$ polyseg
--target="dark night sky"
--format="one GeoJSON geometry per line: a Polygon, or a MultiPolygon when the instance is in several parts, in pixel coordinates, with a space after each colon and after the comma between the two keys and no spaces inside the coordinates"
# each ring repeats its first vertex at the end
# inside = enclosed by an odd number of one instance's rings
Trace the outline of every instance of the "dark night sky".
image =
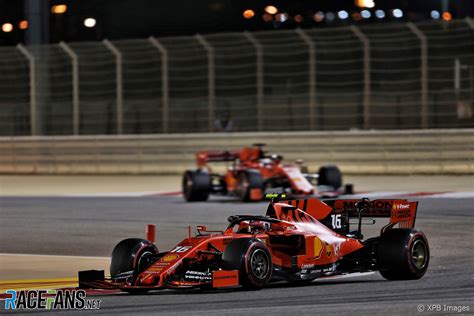
{"type": "MultiPolygon", "coordinates": [[[[275,24],[263,21],[261,17],[264,12],[264,7],[269,4],[277,6],[281,12],[286,12],[291,16],[301,14],[305,20],[298,26],[307,27],[322,27],[327,26],[326,22],[317,24],[311,18],[316,11],[335,12],[341,10],[358,11],[353,0],[166,0],[50,0],[50,5],[64,3],[68,5],[68,11],[63,16],[51,15],[50,20],[50,38],[52,42],[63,41],[95,40],[105,38],[113,39],[154,36],[186,35],[198,33],[268,29],[275,28],[275,24]],[[90,29],[84,28],[83,21],[87,17],[97,18],[97,27],[90,29]],[[246,9],[253,9],[256,14],[252,20],[243,19],[242,13],[246,9]]],[[[0,24],[9,22],[15,25],[14,31],[8,34],[0,31],[0,45],[12,45],[22,41],[25,33],[17,28],[18,22],[24,18],[23,0],[0,0],[0,24]]],[[[408,18],[416,20],[428,18],[431,10],[442,10],[442,0],[374,0],[376,5],[375,9],[389,10],[395,8],[400,8],[406,12],[412,12],[408,18]]],[[[474,5],[471,0],[450,0],[450,10],[454,17],[473,16],[474,5]]],[[[280,28],[293,28],[297,24],[291,20],[277,26],[280,28]]],[[[354,23],[350,20],[342,22],[336,20],[333,24],[354,23]]],[[[370,23],[375,21],[369,20],[363,22],[370,23]]]]}

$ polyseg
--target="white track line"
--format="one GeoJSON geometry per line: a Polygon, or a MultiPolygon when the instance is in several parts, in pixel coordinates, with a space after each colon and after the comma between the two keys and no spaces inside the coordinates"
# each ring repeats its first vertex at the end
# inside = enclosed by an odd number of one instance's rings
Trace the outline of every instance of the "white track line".
{"type": "Polygon", "coordinates": [[[367,192],[369,193],[364,193],[344,196],[343,198],[361,198],[365,197],[370,198],[375,198],[398,197],[404,197],[412,199],[415,198],[474,198],[474,192],[367,192]]]}
{"type": "Polygon", "coordinates": [[[401,196],[409,194],[413,194],[414,193],[404,191],[406,192],[373,192],[361,193],[357,193],[352,195],[348,195],[344,198],[361,198],[365,197],[370,198],[375,198],[391,196],[401,196]]]}
{"type": "Polygon", "coordinates": [[[167,195],[172,195],[177,191],[146,191],[144,192],[120,192],[86,193],[76,193],[52,194],[46,194],[34,195],[36,194],[28,195],[0,195],[0,199],[2,197],[28,197],[51,198],[63,197],[68,198],[84,198],[103,197],[107,198],[108,197],[139,197],[167,195]]]}
{"type": "MultiPolygon", "coordinates": [[[[339,198],[355,198],[355,199],[364,197],[371,198],[401,197],[420,198],[474,198],[474,192],[421,192],[399,191],[389,191],[385,192],[374,192],[358,193],[350,195],[344,195],[339,198]]],[[[120,192],[98,193],[84,193],[70,194],[48,195],[17,196],[13,195],[5,196],[0,195],[0,197],[29,197],[52,198],[95,198],[132,197],[145,197],[174,196],[176,197],[180,195],[177,191],[149,191],[145,192],[120,192]]],[[[333,197],[337,199],[339,197],[333,197]]]]}
{"type": "Polygon", "coordinates": [[[87,193],[67,194],[63,194],[55,196],[49,196],[52,197],[139,197],[157,195],[163,194],[167,194],[169,192],[167,192],[146,191],[148,192],[119,192],[97,193],[87,193]]]}
{"type": "Polygon", "coordinates": [[[51,255],[31,254],[26,254],[6,253],[0,253],[0,256],[7,256],[16,257],[14,256],[21,257],[29,257],[27,256],[34,257],[54,258],[62,258],[69,259],[67,258],[75,259],[73,258],[80,259],[96,259],[101,260],[105,259],[110,260],[110,257],[103,257],[83,256],[55,255],[51,255]]]}
{"type": "Polygon", "coordinates": [[[474,192],[450,192],[446,193],[442,193],[429,196],[431,198],[474,198],[474,192]]]}

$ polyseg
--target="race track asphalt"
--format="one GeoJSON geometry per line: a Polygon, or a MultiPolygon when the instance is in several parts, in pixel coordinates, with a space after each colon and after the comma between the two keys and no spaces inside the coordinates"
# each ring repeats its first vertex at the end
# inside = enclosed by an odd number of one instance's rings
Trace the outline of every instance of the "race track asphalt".
{"type": "MultiPolygon", "coordinates": [[[[181,292],[166,290],[143,295],[131,295],[125,294],[97,296],[101,301],[101,309],[94,312],[106,314],[149,314],[154,313],[180,315],[268,315],[365,314],[395,314],[400,315],[445,314],[437,311],[427,312],[428,304],[439,304],[445,313],[448,307],[468,306],[470,313],[474,313],[474,229],[474,199],[416,198],[420,203],[416,226],[425,232],[430,243],[431,257],[429,270],[422,279],[414,281],[386,281],[378,273],[349,278],[318,280],[309,285],[299,286],[284,284],[273,284],[260,291],[228,291],[206,292],[193,291],[181,292]]],[[[145,224],[152,223],[157,225],[157,245],[162,250],[168,249],[187,236],[187,225],[205,224],[215,229],[223,228],[227,223],[226,218],[233,214],[265,214],[266,203],[241,204],[226,198],[214,199],[210,202],[189,204],[175,196],[155,196],[151,197],[121,198],[78,197],[74,198],[22,197],[0,197],[0,253],[48,254],[86,256],[108,256],[116,243],[123,238],[144,236],[145,224]]]]}

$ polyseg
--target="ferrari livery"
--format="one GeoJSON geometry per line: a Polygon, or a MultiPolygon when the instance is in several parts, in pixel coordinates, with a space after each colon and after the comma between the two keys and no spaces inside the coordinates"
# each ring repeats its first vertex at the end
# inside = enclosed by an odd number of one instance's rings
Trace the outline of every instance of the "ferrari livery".
{"type": "Polygon", "coordinates": [[[295,164],[282,164],[282,155],[272,154],[267,154],[262,150],[263,144],[255,144],[251,147],[246,147],[239,150],[223,151],[201,151],[196,153],[196,160],[197,168],[193,170],[188,170],[183,174],[182,189],[185,200],[189,202],[194,201],[206,201],[210,194],[238,196],[242,201],[262,200],[265,191],[284,193],[301,196],[312,195],[316,193],[315,185],[321,195],[335,196],[342,185],[342,176],[340,170],[334,165],[322,166],[317,174],[309,173],[302,160],[297,160],[295,164]],[[224,174],[215,173],[208,164],[216,162],[231,162],[224,174]]]}
{"type": "Polygon", "coordinates": [[[145,292],[150,290],[196,288],[208,289],[242,287],[249,289],[261,289],[270,282],[284,281],[289,282],[307,282],[324,277],[358,272],[379,271],[383,277],[389,280],[419,279],[425,274],[429,263],[429,246],[425,235],[414,227],[418,203],[400,199],[369,200],[341,199],[322,201],[315,199],[277,201],[285,196],[274,195],[265,215],[236,215],[228,217],[229,225],[224,231],[208,231],[205,226],[198,226],[196,235],[186,238],[169,251],[159,252],[154,243],[144,239],[134,238],[126,239],[117,244],[112,253],[109,279],[104,277],[104,271],[92,270],[79,272],[79,288],[118,289],[128,292],[145,292]],[[387,221],[377,237],[364,239],[361,229],[362,222],[374,222],[383,218],[387,221]]]}

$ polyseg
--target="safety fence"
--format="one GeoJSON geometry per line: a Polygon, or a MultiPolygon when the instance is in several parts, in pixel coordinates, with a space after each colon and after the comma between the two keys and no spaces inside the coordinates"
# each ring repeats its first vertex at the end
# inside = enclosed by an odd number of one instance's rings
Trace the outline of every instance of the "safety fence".
{"type": "Polygon", "coordinates": [[[474,174],[474,129],[437,129],[433,130],[328,132],[287,132],[219,133],[118,136],[59,136],[37,137],[0,137],[0,173],[7,174],[178,174],[187,169],[195,167],[195,152],[202,150],[219,150],[236,149],[256,143],[267,143],[267,152],[282,154],[288,163],[300,158],[304,159],[310,170],[316,172],[322,164],[337,164],[345,174],[474,174]]]}
{"type": "Polygon", "coordinates": [[[0,135],[76,135],[177,133],[231,131],[276,131],[321,130],[444,128],[474,127],[472,112],[474,93],[474,20],[468,19],[449,22],[429,21],[414,23],[386,23],[358,26],[252,32],[97,42],[63,43],[41,46],[0,47],[0,135]]]}

